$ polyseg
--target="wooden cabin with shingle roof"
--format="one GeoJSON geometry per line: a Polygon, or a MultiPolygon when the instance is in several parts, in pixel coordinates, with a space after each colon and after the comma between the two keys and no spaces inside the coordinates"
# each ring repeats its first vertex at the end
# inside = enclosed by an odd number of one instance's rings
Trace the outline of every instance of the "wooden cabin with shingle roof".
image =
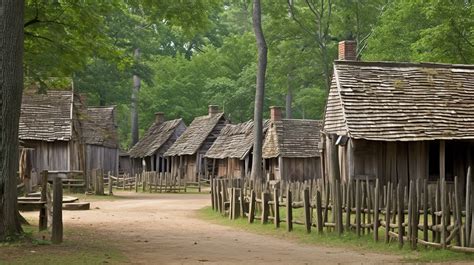
{"type": "Polygon", "coordinates": [[[186,130],[186,126],[182,119],[176,119],[168,121],[165,121],[164,113],[158,111],[155,115],[155,120],[146,133],[129,151],[128,154],[131,160],[132,172],[135,173],[139,173],[144,170],[146,171],[167,172],[170,165],[168,159],[164,157],[165,153],[182,134],[186,130]]]}
{"type": "Polygon", "coordinates": [[[117,127],[115,116],[115,106],[110,106],[106,107],[88,107],[86,114],[82,119],[84,140],[86,147],[86,169],[88,173],[95,169],[102,169],[104,173],[111,172],[112,175],[117,176],[118,172],[118,165],[119,147],[117,127]]]}
{"type": "Polygon", "coordinates": [[[320,131],[322,127],[322,122],[318,120],[300,119],[282,119],[281,107],[271,107],[271,118],[269,127],[264,140],[263,147],[264,169],[269,180],[296,181],[302,181],[320,178],[322,175],[321,151],[319,146],[320,142],[320,131]]]}
{"type": "Polygon", "coordinates": [[[325,136],[327,158],[335,162],[328,163],[329,175],[340,175],[340,179],[380,179],[382,183],[391,182],[406,185],[412,180],[436,180],[444,176],[446,180],[453,180],[454,176],[460,177],[460,183],[465,183],[466,169],[472,164],[474,156],[474,65],[459,65],[424,63],[367,62],[341,60],[334,63],[334,74],[326,108],[323,130],[325,136]]]}
{"type": "MultiPolygon", "coordinates": [[[[254,122],[251,120],[244,123],[236,124],[227,124],[221,131],[218,137],[207,152],[205,157],[208,158],[209,164],[213,165],[211,174],[212,176],[234,178],[243,178],[249,176],[252,164],[252,152],[254,141],[254,134],[253,129],[254,122]]],[[[264,129],[264,136],[268,127],[269,121],[265,120],[263,125],[264,129]]]]}
{"type": "MultiPolygon", "coordinates": [[[[19,138],[25,146],[30,147],[31,164],[32,176],[39,177],[39,173],[44,170],[56,171],[81,171],[85,170],[84,147],[82,136],[81,118],[85,110],[80,97],[70,90],[59,91],[55,90],[48,90],[46,94],[39,94],[32,90],[25,90],[23,94],[21,108],[19,127],[19,138]]],[[[31,185],[36,185],[39,180],[35,180],[31,185]]]]}
{"type": "Polygon", "coordinates": [[[200,178],[207,175],[210,172],[204,156],[217,138],[220,132],[228,122],[223,113],[219,112],[218,106],[210,105],[208,115],[196,117],[186,130],[169,149],[165,154],[175,166],[171,168],[171,175],[176,178],[184,179],[188,182],[199,182],[200,178]]]}

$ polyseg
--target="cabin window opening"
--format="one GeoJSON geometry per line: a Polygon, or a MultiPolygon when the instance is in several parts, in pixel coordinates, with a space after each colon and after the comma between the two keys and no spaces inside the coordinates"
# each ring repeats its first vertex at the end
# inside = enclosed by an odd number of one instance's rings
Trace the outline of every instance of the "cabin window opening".
{"type": "MultiPolygon", "coordinates": [[[[429,176],[428,180],[433,181],[437,181],[440,177],[440,169],[439,171],[440,163],[440,141],[431,141],[429,144],[429,176]]],[[[454,165],[455,161],[454,160],[456,148],[454,143],[446,141],[445,144],[445,173],[446,181],[454,181],[454,165]]]]}

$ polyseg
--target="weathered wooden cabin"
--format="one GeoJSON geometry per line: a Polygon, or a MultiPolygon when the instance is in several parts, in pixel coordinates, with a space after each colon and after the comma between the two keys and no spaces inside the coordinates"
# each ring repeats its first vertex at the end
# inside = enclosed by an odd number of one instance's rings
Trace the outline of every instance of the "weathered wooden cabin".
{"type": "Polygon", "coordinates": [[[452,180],[454,176],[460,177],[460,183],[465,183],[466,172],[474,156],[474,65],[459,65],[424,63],[366,62],[346,61],[344,57],[334,63],[334,74],[326,108],[323,131],[326,143],[326,155],[328,159],[329,176],[340,176],[342,180],[362,178],[380,179],[382,183],[390,182],[405,185],[411,180],[421,179],[436,180],[444,176],[447,181],[452,180]]]}
{"type": "MultiPolygon", "coordinates": [[[[227,124],[221,131],[218,137],[208,151],[205,156],[208,160],[208,164],[211,165],[212,172],[211,173],[213,176],[233,178],[242,178],[247,177],[250,173],[252,162],[252,152],[254,141],[254,136],[253,129],[254,121],[248,121],[248,122],[237,124],[227,124]]],[[[269,121],[265,119],[264,124],[264,136],[268,127],[269,121]]]]}
{"type": "Polygon", "coordinates": [[[117,126],[115,116],[115,106],[111,106],[107,107],[88,107],[85,116],[81,118],[83,129],[83,135],[86,148],[86,169],[88,173],[95,169],[102,169],[105,173],[109,172],[113,175],[117,176],[118,170],[119,148],[117,126]]]}
{"type": "Polygon", "coordinates": [[[130,174],[131,172],[131,161],[129,153],[122,150],[120,150],[119,153],[119,174],[130,174]]]}
{"type": "Polygon", "coordinates": [[[322,127],[322,122],[318,120],[298,119],[282,119],[281,107],[271,107],[270,111],[271,115],[270,123],[263,145],[264,170],[268,180],[301,181],[320,178],[322,174],[321,149],[319,146],[320,140],[320,131],[322,127]]]}
{"type": "Polygon", "coordinates": [[[223,113],[219,112],[218,106],[214,105],[210,105],[208,115],[196,117],[186,130],[169,149],[165,154],[175,166],[175,169],[171,168],[172,174],[182,179],[186,179],[189,182],[194,182],[198,181],[200,177],[204,176],[210,171],[204,156],[216,139],[222,129],[228,122],[223,113]]]}
{"type": "MultiPolygon", "coordinates": [[[[82,137],[81,116],[85,110],[80,97],[70,90],[64,91],[48,90],[46,94],[39,94],[31,90],[25,90],[22,99],[19,127],[19,138],[25,146],[29,147],[28,151],[31,158],[31,175],[39,179],[39,173],[44,170],[79,171],[85,170],[85,150],[82,137]]],[[[38,181],[33,179],[32,185],[36,185],[38,181]]]]}
{"type": "Polygon", "coordinates": [[[144,170],[146,171],[167,172],[170,165],[168,160],[164,156],[165,153],[182,134],[186,130],[186,126],[182,119],[178,119],[167,121],[165,121],[164,113],[158,111],[155,115],[155,121],[151,126],[143,137],[128,151],[131,161],[132,173],[139,173],[144,170]]]}

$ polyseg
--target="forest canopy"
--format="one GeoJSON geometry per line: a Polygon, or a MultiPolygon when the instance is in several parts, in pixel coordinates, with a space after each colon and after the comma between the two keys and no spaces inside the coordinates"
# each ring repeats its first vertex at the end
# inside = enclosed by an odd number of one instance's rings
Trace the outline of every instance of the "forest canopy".
{"type": "MultiPolygon", "coordinates": [[[[26,82],[39,82],[44,89],[60,87],[67,81],[50,84],[51,77],[60,77],[53,80],[72,80],[76,90],[87,95],[87,105],[116,105],[118,109],[118,122],[122,148],[127,149],[130,144],[130,100],[133,86],[132,75],[138,75],[143,83],[138,95],[139,128],[141,136],[153,121],[155,112],[163,111],[168,119],[182,117],[187,124],[196,116],[206,114],[208,104],[218,104],[232,122],[246,121],[253,117],[257,52],[252,26],[252,5],[250,0],[140,1],[77,1],[73,0],[43,1],[28,0],[25,15],[25,58],[26,82]],[[141,49],[139,60],[134,54],[135,49],[141,49]]],[[[291,106],[291,117],[318,119],[322,117],[332,71],[332,63],[337,57],[337,43],[342,40],[356,40],[358,59],[370,61],[421,61],[470,64],[474,63],[474,11],[470,0],[431,1],[379,0],[305,0],[267,1],[262,2],[262,23],[268,45],[268,64],[264,108],[267,117],[269,105],[291,106]]]]}

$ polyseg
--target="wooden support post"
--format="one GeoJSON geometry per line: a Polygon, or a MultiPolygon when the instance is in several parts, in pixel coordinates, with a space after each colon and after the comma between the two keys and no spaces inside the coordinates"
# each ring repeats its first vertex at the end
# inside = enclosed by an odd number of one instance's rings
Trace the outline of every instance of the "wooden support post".
{"type": "Polygon", "coordinates": [[[279,228],[280,226],[280,219],[279,202],[279,191],[277,187],[276,189],[275,187],[273,196],[274,206],[274,220],[275,228],[279,228]]]}
{"type": "Polygon", "coordinates": [[[390,233],[391,209],[391,202],[392,194],[393,190],[391,182],[388,182],[387,187],[386,205],[385,224],[385,243],[390,243],[390,238],[389,231],[390,233]]]}
{"type": "Polygon", "coordinates": [[[39,231],[47,230],[48,220],[47,198],[48,175],[48,172],[49,171],[45,170],[41,172],[41,202],[43,202],[44,203],[40,210],[39,217],[39,231]]]}
{"type": "Polygon", "coordinates": [[[317,225],[318,233],[322,234],[324,225],[323,222],[323,218],[322,203],[321,192],[318,190],[316,190],[316,207],[317,225]]]}
{"type": "Polygon", "coordinates": [[[264,192],[262,192],[262,212],[261,223],[264,224],[268,222],[269,210],[269,203],[270,197],[268,193],[264,192]]]}
{"type": "Polygon", "coordinates": [[[239,194],[240,210],[240,215],[243,219],[245,217],[246,209],[245,209],[246,207],[244,193],[244,188],[240,188],[239,190],[239,194]]]}
{"type": "Polygon", "coordinates": [[[305,188],[303,192],[303,198],[304,214],[306,231],[308,233],[312,232],[311,231],[311,211],[310,204],[309,189],[305,188]]]}
{"type": "Polygon", "coordinates": [[[211,202],[211,206],[212,210],[215,210],[215,189],[214,184],[215,184],[213,179],[211,179],[210,182],[210,186],[211,202]]]}
{"type": "Polygon", "coordinates": [[[287,231],[290,232],[293,230],[293,221],[292,202],[292,193],[289,187],[288,187],[287,191],[286,202],[286,217],[287,231]]]}
{"type": "Polygon", "coordinates": [[[408,200],[408,208],[407,215],[408,213],[407,228],[407,239],[411,245],[412,236],[412,232],[413,226],[412,227],[413,217],[413,196],[414,191],[413,180],[411,180],[409,181],[408,200]]]}
{"type": "Polygon", "coordinates": [[[235,197],[235,188],[230,188],[229,207],[229,219],[232,220],[234,219],[234,215],[235,205],[234,201],[235,197]]]}
{"type": "Polygon", "coordinates": [[[135,174],[135,192],[138,192],[138,183],[139,179],[138,178],[138,174],[135,174]]]}
{"type": "Polygon", "coordinates": [[[255,214],[256,201],[255,194],[254,190],[251,190],[250,195],[249,211],[248,220],[249,223],[253,223],[254,222],[255,214]]]}
{"type": "Polygon", "coordinates": [[[374,216],[373,223],[374,237],[374,241],[378,242],[379,238],[379,200],[379,194],[380,190],[379,183],[379,179],[377,176],[376,181],[374,193],[374,216]]]}
{"type": "Polygon", "coordinates": [[[361,232],[361,194],[360,179],[357,179],[356,182],[356,193],[355,191],[356,196],[355,200],[356,204],[356,233],[360,238],[361,232]]]}
{"type": "Polygon", "coordinates": [[[234,220],[240,217],[240,193],[241,189],[239,188],[233,188],[233,218],[234,220]]]}
{"type": "Polygon", "coordinates": [[[63,196],[62,179],[59,177],[55,177],[53,181],[53,210],[52,231],[52,235],[51,240],[53,244],[58,244],[62,243],[63,239],[63,232],[62,209],[62,200],[63,196]]]}

